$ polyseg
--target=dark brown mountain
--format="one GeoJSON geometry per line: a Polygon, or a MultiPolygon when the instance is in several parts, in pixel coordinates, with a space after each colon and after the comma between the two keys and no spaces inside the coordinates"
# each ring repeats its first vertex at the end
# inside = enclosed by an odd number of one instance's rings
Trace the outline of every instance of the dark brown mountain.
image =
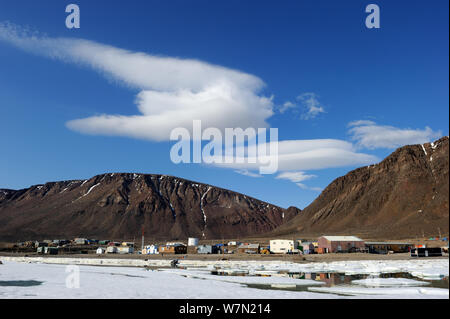
{"type": "Polygon", "coordinates": [[[293,208],[286,210],[235,192],[170,176],[122,173],[98,175],[87,180],[78,180],[47,183],[20,190],[0,190],[0,240],[18,240],[52,238],[90,237],[122,239],[139,238],[143,226],[147,238],[160,239],[184,239],[189,236],[212,239],[244,237],[270,231],[296,215],[299,210],[293,208]]]}
{"type": "Polygon", "coordinates": [[[367,238],[412,238],[426,236],[438,236],[439,232],[448,235],[449,229],[449,137],[444,137],[432,143],[405,146],[398,149],[378,164],[356,169],[344,176],[336,179],[322,192],[318,198],[291,221],[281,226],[271,234],[277,235],[294,233],[302,236],[326,234],[357,234],[367,238]]]}

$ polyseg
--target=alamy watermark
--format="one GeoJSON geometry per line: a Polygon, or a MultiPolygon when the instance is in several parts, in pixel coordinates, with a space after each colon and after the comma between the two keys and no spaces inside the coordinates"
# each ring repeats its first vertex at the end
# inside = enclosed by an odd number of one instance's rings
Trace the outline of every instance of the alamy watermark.
{"type": "Polygon", "coordinates": [[[193,163],[222,164],[225,166],[259,168],[260,174],[272,174],[277,172],[278,168],[278,128],[269,128],[269,142],[267,139],[267,128],[248,128],[244,129],[240,128],[225,128],[225,137],[219,128],[210,127],[203,130],[201,120],[193,120],[192,134],[187,128],[179,127],[172,130],[170,136],[170,141],[179,141],[172,146],[170,153],[170,158],[172,162],[176,164],[183,163],[193,163]],[[210,141],[204,146],[202,141],[210,141]]]}
{"type": "Polygon", "coordinates": [[[370,13],[366,18],[365,23],[366,27],[370,29],[374,28],[379,29],[380,27],[380,9],[378,5],[376,4],[370,4],[366,6],[366,13],[370,13]]]}
{"type": "Polygon", "coordinates": [[[80,27],[80,9],[78,5],[76,4],[70,4],[66,6],[65,12],[70,14],[66,17],[65,24],[68,29],[72,29],[74,28],[79,29],[80,27]]]}
{"type": "Polygon", "coordinates": [[[65,280],[66,288],[72,289],[76,288],[74,289],[80,288],[80,267],[76,265],[69,265],[65,267],[65,272],[68,273],[65,280]]]}

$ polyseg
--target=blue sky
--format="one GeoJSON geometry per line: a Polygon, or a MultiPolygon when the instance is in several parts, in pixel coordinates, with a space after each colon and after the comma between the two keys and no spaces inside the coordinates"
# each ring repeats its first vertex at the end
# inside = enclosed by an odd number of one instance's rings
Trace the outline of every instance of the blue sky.
{"type": "Polygon", "coordinates": [[[17,189],[49,181],[87,178],[104,172],[132,172],[169,174],[234,190],[285,207],[292,205],[304,208],[334,179],[357,167],[367,165],[390,154],[397,146],[428,141],[449,133],[448,56],[448,1],[196,1],[74,1],[81,9],[81,29],[66,29],[65,1],[17,1],[0,3],[0,134],[2,141],[0,155],[0,187],[17,189]],[[237,91],[236,104],[218,103],[211,107],[205,104],[205,120],[220,128],[264,124],[278,129],[280,141],[294,141],[297,159],[294,164],[282,165],[278,174],[253,177],[258,172],[233,168],[212,167],[204,164],[173,164],[168,154],[173,143],[164,138],[171,126],[189,120],[195,112],[188,107],[200,98],[191,92],[207,95],[222,94],[221,87],[210,91],[211,75],[213,79],[222,78],[237,91]],[[165,120],[148,119],[158,132],[143,130],[130,121],[132,116],[140,115],[136,99],[142,97],[141,106],[163,113],[165,120]],[[365,7],[370,3],[378,3],[381,13],[381,29],[365,28],[365,7]],[[158,70],[159,59],[171,67],[179,62],[188,69],[179,84],[166,70],[158,70]],[[115,123],[104,116],[118,116],[129,129],[120,131],[115,123]],[[75,39],[89,40],[87,45],[74,53],[66,47],[80,49],[75,39]],[[115,54],[111,61],[105,62],[103,44],[115,54]],[[305,152],[312,154],[315,167],[303,160],[305,152]],[[132,61],[134,52],[146,53],[142,60],[132,61]],[[313,140],[314,149],[304,148],[303,140],[313,140]],[[158,104],[157,92],[167,98],[166,104],[158,104]],[[177,110],[176,117],[164,112],[173,106],[177,110]],[[35,39],[23,30],[34,30],[35,39]],[[343,147],[348,151],[344,155],[338,150],[343,147]],[[49,57],[57,51],[62,57],[49,57]],[[122,58],[120,48],[128,51],[122,58]],[[69,39],[68,46],[60,38],[69,39]],[[148,69],[139,63],[148,63],[148,69]]]}

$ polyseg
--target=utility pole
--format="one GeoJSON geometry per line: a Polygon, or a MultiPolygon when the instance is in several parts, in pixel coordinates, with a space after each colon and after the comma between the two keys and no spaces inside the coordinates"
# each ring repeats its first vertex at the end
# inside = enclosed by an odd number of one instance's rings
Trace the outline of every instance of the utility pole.
{"type": "Polygon", "coordinates": [[[141,249],[141,253],[144,249],[144,226],[142,226],[142,240],[141,249]]]}
{"type": "Polygon", "coordinates": [[[439,237],[440,240],[442,236],[441,237],[441,232],[440,227],[438,227],[439,237]]]}

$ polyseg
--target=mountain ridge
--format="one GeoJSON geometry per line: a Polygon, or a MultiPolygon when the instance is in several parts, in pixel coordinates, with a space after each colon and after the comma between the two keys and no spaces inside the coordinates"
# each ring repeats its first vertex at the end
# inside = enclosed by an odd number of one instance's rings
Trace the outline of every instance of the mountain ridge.
{"type": "Polygon", "coordinates": [[[302,210],[302,212],[287,224],[282,225],[271,233],[279,235],[295,233],[304,235],[339,234],[351,233],[374,238],[408,238],[443,234],[448,234],[449,182],[449,137],[445,136],[433,142],[428,143],[403,146],[397,149],[379,163],[355,169],[332,181],[312,203],[302,210]]]}
{"type": "Polygon", "coordinates": [[[142,226],[148,238],[167,239],[179,239],[190,236],[204,238],[220,237],[231,238],[255,235],[272,230],[295,215],[300,210],[286,209],[261,201],[249,196],[221,188],[173,176],[158,174],[114,173],[104,173],[85,180],[71,180],[39,184],[19,190],[0,189],[0,239],[5,240],[28,239],[32,238],[81,236],[113,238],[132,238],[140,235],[142,226]]]}

